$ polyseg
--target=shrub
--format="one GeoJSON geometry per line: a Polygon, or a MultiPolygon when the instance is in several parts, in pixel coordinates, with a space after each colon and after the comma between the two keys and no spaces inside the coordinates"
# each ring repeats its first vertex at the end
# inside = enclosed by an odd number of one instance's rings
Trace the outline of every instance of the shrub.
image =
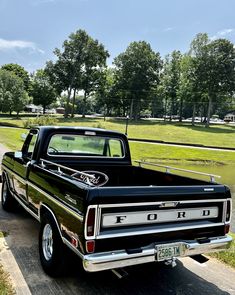
{"type": "Polygon", "coordinates": [[[58,121],[57,120],[56,118],[49,116],[41,116],[34,119],[29,119],[23,122],[23,124],[24,128],[28,128],[36,126],[43,126],[56,125],[58,121]]]}

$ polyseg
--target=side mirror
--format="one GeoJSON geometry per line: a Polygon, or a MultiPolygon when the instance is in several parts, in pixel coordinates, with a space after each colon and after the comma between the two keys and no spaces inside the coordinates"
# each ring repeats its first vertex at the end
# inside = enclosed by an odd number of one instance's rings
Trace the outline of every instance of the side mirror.
{"type": "Polygon", "coordinates": [[[23,157],[23,155],[21,151],[18,151],[14,153],[14,157],[18,159],[23,157]]]}

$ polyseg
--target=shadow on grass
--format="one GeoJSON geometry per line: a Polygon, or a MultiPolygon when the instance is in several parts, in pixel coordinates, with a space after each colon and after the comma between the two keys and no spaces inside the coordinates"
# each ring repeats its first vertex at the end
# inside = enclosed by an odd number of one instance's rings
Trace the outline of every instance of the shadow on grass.
{"type": "Polygon", "coordinates": [[[235,126],[221,125],[223,126],[222,128],[220,127],[211,125],[211,126],[207,128],[203,125],[197,125],[195,126],[189,125],[183,124],[185,125],[179,125],[177,126],[182,126],[188,129],[190,129],[194,131],[197,131],[211,133],[235,133],[235,126]]]}

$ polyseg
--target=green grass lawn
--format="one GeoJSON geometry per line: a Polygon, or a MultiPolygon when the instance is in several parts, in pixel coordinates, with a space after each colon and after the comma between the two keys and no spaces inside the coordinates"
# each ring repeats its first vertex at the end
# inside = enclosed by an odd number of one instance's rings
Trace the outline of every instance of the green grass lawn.
{"type": "Polygon", "coordinates": [[[15,294],[15,293],[10,283],[8,274],[5,273],[1,265],[0,266],[0,294],[3,295],[11,295],[15,294]]]}
{"type": "Polygon", "coordinates": [[[231,235],[233,237],[233,241],[230,248],[226,251],[217,252],[215,253],[211,253],[209,256],[213,257],[235,268],[235,234],[233,233],[228,234],[231,235]]]}
{"type": "MultiPolygon", "coordinates": [[[[11,284],[9,279],[9,275],[4,271],[2,266],[0,264],[0,295],[12,295],[16,293],[14,292],[11,284]]],[[[3,238],[7,234],[0,231],[0,238],[3,238]]],[[[1,248],[0,250],[1,252],[1,248]]]]}
{"type": "MultiPolygon", "coordinates": [[[[133,160],[139,160],[139,159],[157,162],[181,162],[183,163],[188,161],[197,162],[202,162],[203,164],[214,165],[221,165],[225,164],[234,165],[235,163],[235,152],[214,151],[170,146],[158,145],[135,142],[130,142],[130,147],[133,160]]],[[[23,141],[20,136],[23,133],[28,132],[22,129],[18,129],[0,128],[0,143],[6,146],[12,150],[18,150],[21,148],[23,141]]],[[[232,248],[225,252],[221,252],[213,254],[213,256],[235,267],[235,243],[233,242],[232,248]]],[[[82,126],[88,125],[87,121],[84,121],[82,126]]],[[[221,136],[221,133],[217,134],[218,140],[221,136]]],[[[1,293],[1,284],[0,286],[0,294],[9,294],[7,293],[1,293]]],[[[110,126],[107,128],[114,129],[118,129],[110,126]]],[[[0,282],[1,280],[1,268],[0,270],[0,282]]],[[[232,234],[234,238],[235,238],[235,234],[232,234]]]]}
{"type": "MultiPolygon", "coordinates": [[[[204,125],[199,124],[193,127],[188,123],[169,123],[142,120],[137,122],[129,122],[128,131],[128,138],[140,138],[160,140],[172,142],[201,144],[206,145],[230,147],[235,147],[235,126],[227,125],[211,125],[210,128],[205,128],[204,125]]],[[[97,127],[125,132],[126,123],[125,120],[121,120],[109,118],[105,121],[101,118],[84,118],[78,117],[65,119],[60,115],[57,119],[57,125],[76,126],[84,126],[97,127]]],[[[3,124],[13,125],[23,127],[24,121],[28,119],[27,117],[23,117],[17,120],[15,117],[11,118],[7,117],[0,117],[0,125],[3,124]]]]}
{"type": "MultiPolygon", "coordinates": [[[[235,164],[235,152],[219,151],[214,151],[197,149],[180,147],[159,145],[142,143],[136,142],[130,142],[131,154],[133,160],[137,160],[142,159],[142,160],[168,162],[170,161],[175,162],[184,162],[186,161],[199,162],[211,164],[235,164]]],[[[21,138],[21,133],[26,133],[29,131],[21,129],[0,128],[0,143],[6,146],[11,150],[15,151],[21,149],[23,142],[21,138]]]]}
{"type": "Polygon", "coordinates": [[[235,152],[219,151],[215,151],[190,148],[171,146],[150,144],[135,142],[129,142],[131,151],[132,159],[137,160],[141,159],[147,161],[168,162],[190,162],[194,163],[196,162],[200,162],[204,164],[214,164],[218,165],[223,164],[235,164],[235,152]]]}
{"type": "Polygon", "coordinates": [[[23,141],[21,138],[21,134],[27,132],[27,130],[22,129],[4,128],[0,128],[0,144],[2,144],[7,147],[11,150],[13,151],[20,150],[22,146],[23,142],[23,141]]]}

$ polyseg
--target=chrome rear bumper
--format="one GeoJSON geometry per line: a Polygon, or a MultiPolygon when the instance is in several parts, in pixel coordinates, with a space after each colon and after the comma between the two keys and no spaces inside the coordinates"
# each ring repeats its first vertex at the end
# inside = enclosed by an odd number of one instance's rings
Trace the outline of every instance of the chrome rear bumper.
{"type": "MultiPolygon", "coordinates": [[[[152,262],[156,262],[156,256],[157,252],[155,243],[148,246],[141,248],[141,252],[132,254],[128,254],[125,250],[121,250],[106,252],[99,253],[89,254],[83,256],[83,266],[86,271],[90,272],[94,272],[111,269],[120,268],[128,266],[135,265],[152,262]]],[[[191,241],[187,241],[173,242],[179,244],[183,249],[182,253],[179,257],[191,256],[193,255],[225,250],[229,247],[232,241],[232,237],[228,235],[220,237],[210,238],[208,242],[204,243],[200,243],[195,240],[191,241]]]]}

